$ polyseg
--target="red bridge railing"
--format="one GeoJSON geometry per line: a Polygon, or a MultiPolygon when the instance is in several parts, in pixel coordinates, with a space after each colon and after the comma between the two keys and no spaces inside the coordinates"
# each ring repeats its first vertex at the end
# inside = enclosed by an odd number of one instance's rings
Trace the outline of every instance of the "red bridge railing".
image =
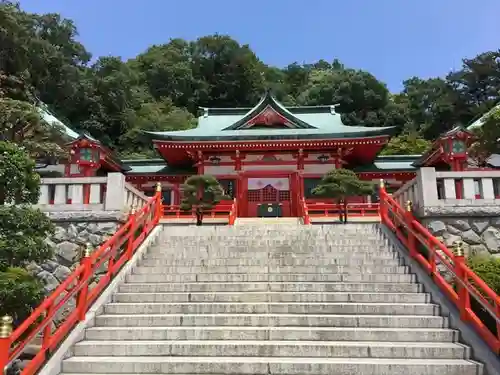
{"type": "Polygon", "coordinates": [[[3,317],[1,322],[0,335],[0,369],[4,369],[13,361],[18,358],[35,339],[41,338],[41,348],[35,356],[23,370],[21,375],[31,375],[36,373],[43,365],[50,355],[66,337],[76,324],[84,320],[87,312],[91,306],[126,262],[130,260],[141,243],[157,224],[161,216],[161,189],[159,185],[155,194],[144,207],[130,214],[126,223],[122,225],[118,231],[93,252],[89,246],[83,253],[80,263],[64,282],[33,311],[31,315],[12,332],[11,325],[13,320],[9,317],[3,317]],[[71,299],[75,299],[75,306],[72,311],[67,312],[62,321],[55,323],[56,317],[64,313],[65,306],[71,299]]]}
{"type": "Polygon", "coordinates": [[[459,309],[461,321],[471,324],[495,353],[500,354],[500,297],[476,274],[467,266],[461,244],[457,244],[455,253],[449,249],[426,229],[415,217],[412,212],[411,202],[403,209],[386,191],[382,182],[380,192],[380,214],[382,223],[392,230],[399,239],[408,249],[411,257],[417,261],[427,272],[438,286],[459,309]]]}

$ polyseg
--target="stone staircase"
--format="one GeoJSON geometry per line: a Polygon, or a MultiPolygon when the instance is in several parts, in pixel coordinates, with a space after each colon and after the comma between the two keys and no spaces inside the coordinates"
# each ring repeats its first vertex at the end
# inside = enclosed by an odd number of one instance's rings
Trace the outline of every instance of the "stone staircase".
{"type": "Polygon", "coordinates": [[[157,246],[152,248],[114,296],[113,302],[106,305],[102,314],[96,317],[94,326],[87,329],[84,340],[74,346],[71,356],[62,362],[63,374],[327,374],[350,375],[482,375],[482,365],[469,359],[471,350],[457,342],[458,332],[448,328],[448,323],[405,266],[401,265],[397,255],[380,235],[376,225],[362,224],[319,226],[292,226],[250,224],[233,227],[166,227],[157,246]]]}

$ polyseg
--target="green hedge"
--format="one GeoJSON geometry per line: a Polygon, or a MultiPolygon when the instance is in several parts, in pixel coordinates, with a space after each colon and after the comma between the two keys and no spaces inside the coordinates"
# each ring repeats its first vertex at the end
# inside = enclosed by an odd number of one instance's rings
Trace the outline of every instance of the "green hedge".
{"type": "Polygon", "coordinates": [[[35,307],[38,306],[44,297],[43,286],[37,279],[22,268],[17,268],[11,267],[4,272],[0,272],[0,316],[9,315],[13,317],[15,327],[27,318],[35,307]]]}

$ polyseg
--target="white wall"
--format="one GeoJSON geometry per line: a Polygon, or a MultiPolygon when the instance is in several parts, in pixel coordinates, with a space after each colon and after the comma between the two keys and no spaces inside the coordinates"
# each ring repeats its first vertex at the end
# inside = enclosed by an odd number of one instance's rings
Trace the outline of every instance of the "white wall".
{"type": "Polygon", "coordinates": [[[304,173],[307,174],[324,174],[334,169],[335,169],[335,165],[331,164],[305,164],[304,167],[304,173]]]}
{"type": "Polygon", "coordinates": [[[296,171],[298,166],[294,165],[243,165],[242,168],[243,171],[256,171],[260,170],[265,171],[296,171]]]}
{"type": "Polygon", "coordinates": [[[277,160],[282,161],[293,161],[295,160],[292,154],[282,154],[270,152],[271,153],[266,153],[250,154],[246,155],[244,161],[261,161],[265,155],[271,155],[275,156],[277,160]]]}
{"type": "Polygon", "coordinates": [[[223,166],[206,165],[204,168],[204,174],[213,175],[235,175],[238,173],[235,170],[233,165],[221,165],[223,166]]]}

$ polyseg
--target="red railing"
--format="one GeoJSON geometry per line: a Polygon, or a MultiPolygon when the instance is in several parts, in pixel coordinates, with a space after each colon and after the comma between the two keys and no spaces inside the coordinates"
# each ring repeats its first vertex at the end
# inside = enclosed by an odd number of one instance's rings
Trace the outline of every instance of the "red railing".
{"type": "MultiPolygon", "coordinates": [[[[310,203],[306,205],[311,217],[327,217],[334,216],[338,217],[339,213],[344,211],[343,205],[332,203],[310,203]]],[[[379,217],[379,203],[348,203],[347,208],[347,217],[379,217]]]]}
{"type": "Polygon", "coordinates": [[[306,225],[312,224],[311,223],[308,208],[308,207],[304,198],[299,201],[299,217],[302,217],[303,219],[303,224],[306,225]]]}
{"type": "Polygon", "coordinates": [[[427,272],[438,286],[459,309],[461,320],[472,325],[495,353],[500,354],[500,297],[476,274],[466,264],[461,246],[457,244],[456,253],[451,251],[422,225],[417,221],[412,212],[411,203],[404,209],[390,196],[382,185],[380,189],[380,214],[382,223],[395,233],[398,238],[408,249],[411,257],[417,261],[427,272]]]}
{"type": "MultiPolygon", "coordinates": [[[[179,219],[195,218],[196,216],[195,209],[190,210],[186,211],[181,209],[179,205],[164,205],[162,210],[164,219],[179,219]]],[[[230,214],[233,207],[234,203],[223,203],[216,205],[213,209],[204,211],[204,218],[227,218],[230,214]]]]}
{"type": "Polygon", "coordinates": [[[228,225],[234,225],[237,217],[238,217],[238,206],[237,201],[238,200],[234,199],[229,215],[229,218],[228,225]]]}
{"type": "Polygon", "coordinates": [[[9,325],[5,316],[0,334],[0,369],[4,369],[10,363],[21,355],[26,348],[35,339],[41,338],[41,348],[24,369],[21,375],[32,375],[38,371],[50,355],[66,337],[76,324],[84,320],[87,311],[125,263],[131,259],[134,253],[145,238],[157,224],[161,215],[161,192],[157,191],[147,204],[138,211],[130,214],[126,223],[111,237],[92,253],[89,247],[83,252],[81,262],[63,283],[34,310],[30,316],[10,334],[6,329],[9,325]],[[63,308],[73,297],[77,305],[70,311],[56,324],[54,319],[64,313],[63,308]],[[100,277],[95,285],[89,285],[100,277]]]}

